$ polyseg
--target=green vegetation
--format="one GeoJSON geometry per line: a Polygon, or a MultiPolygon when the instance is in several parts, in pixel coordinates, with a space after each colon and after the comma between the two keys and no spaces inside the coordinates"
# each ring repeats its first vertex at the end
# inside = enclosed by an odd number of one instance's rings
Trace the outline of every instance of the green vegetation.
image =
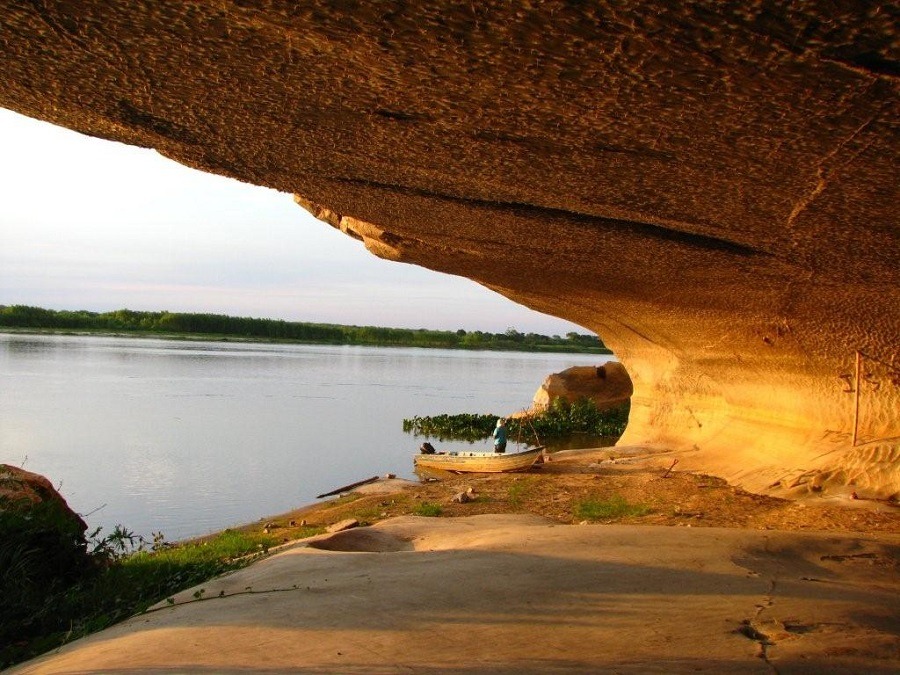
{"type": "Polygon", "coordinates": [[[21,305],[0,306],[0,328],[58,331],[112,332],[163,337],[193,337],[211,339],[235,339],[294,342],[312,344],[418,347],[457,349],[593,353],[611,353],[596,336],[571,332],[564,337],[530,333],[524,334],[512,328],[497,334],[466,330],[448,331],[307,323],[257,318],[235,317],[212,314],[132,311],[126,309],[102,313],[83,311],[57,311],[21,305]]]}
{"type": "MultiPolygon", "coordinates": [[[[69,590],[83,578],[91,576],[97,567],[87,548],[87,542],[77,522],[56,502],[42,502],[24,509],[4,503],[0,516],[0,628],[0,669],[33,653],[38,653],[54,645],[39,643],[33,651],[28,650],[29,642],[40,639],[49,631],[46,627],[58,612],[58,606],[64,603],[69,590]]],[[[67,631],[68,623],[60,623],[55,632],[67,631]]]]}
{"type": "MultiPolygon", "coordinates": [[[[546,411],[523,419],[511,418],[507,420],[509,439],[521,438],[530,442],[536,435],[542,444],[549,440],[561,440],[578,432],[594,436],[617,437],[623,433],[628,417],[629,405],[603,410],[599,409],[590,399],[580,399],[572,404],[558,397],[546,411]]],[[[493,414],[465,414],[451,415],[443,414],[436,416],[418,416],[403,420],[403,430],[416,436],[423,436],[440,440],[462,440],[473,442],[485,440],[493,433],[498,416],[493,414]]]]}
{"type": "Polygon", "coordinates": [[[433,416],[417,416],[403,420],[403,431],[418,436],[442,440],[462,440],[472,442],[480,441],[489,437],[493,431],[498,417],[492,414],[465,414],[444,414],[433,416]]]}
{"type": "Polygon", "coordinates": [[[630,516],[642,516],[650,513],[650,508],[642,504],[630,504],[621,495],[615,495],[607,499],[601,500],[585,500],[575,504],[574,513],[576,519],[585,520],[594,520],[609,519],[630,516]]]}
{"type": "Polygon", "coordinates": [[[349,518],[353,518],[357,520],[361,526],[368,526],[378,521],[383,511],[383,508],[376,504],[371,506],[354,510],[347,514],[349,518]]]}
{"type": "Polygon", "coordinates": [[[27,510],[4,510],[0,515],[0,669],[35,656],[140,612],[180,591],[231,570],[243,567],[278,541],[273,537],[227,531],[207,540],[175,545],[166,543],[158,533],[152,542],[146,542],[122,527],[116,527],[111,534],[101,538],[99,529],[85,538],[53,503],[43,503],[27,510]]]}
{"type": "Polygon", "coordinates": [[[508,501],[511,507],[518,508],[523,497],[534,487],[535,481],[533,477],[525,478],[516,477],[519,479],[508,487],[508,501]]]}
{"type": "Polygon", "coordinates": [[[443,512],[442,507],[438,504],[427,502],[423,502],[415,507],[413,511],[416,515],[427,517],[439,517],[443,512]]]}

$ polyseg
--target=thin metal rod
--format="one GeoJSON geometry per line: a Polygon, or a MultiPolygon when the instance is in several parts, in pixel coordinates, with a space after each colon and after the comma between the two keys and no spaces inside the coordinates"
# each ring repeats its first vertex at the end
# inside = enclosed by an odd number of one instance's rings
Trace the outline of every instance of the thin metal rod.
{"type": "Polygon", "coordinates": [[[854,413],[853,426],[852,447],[856,447],[858,438],[858,427],[859,407],[861,375],[861,353],[857,350],[855,353],[856,358],[855,375],[855,396],[854,413]]]}

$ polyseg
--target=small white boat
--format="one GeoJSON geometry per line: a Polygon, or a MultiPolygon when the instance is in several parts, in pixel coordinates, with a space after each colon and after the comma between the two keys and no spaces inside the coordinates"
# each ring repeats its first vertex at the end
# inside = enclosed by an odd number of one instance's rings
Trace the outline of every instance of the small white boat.
{"type": "Polygon", "coordinates": [[[540,446],[516,453],[476,452],[438,452],[431,454],[420,454],[415,457],[414,464],[417,468],[437,469],[451,472],[468,473],[490,473],[523,471],[543,462],[544,458],[545,446],[540,446]]]}

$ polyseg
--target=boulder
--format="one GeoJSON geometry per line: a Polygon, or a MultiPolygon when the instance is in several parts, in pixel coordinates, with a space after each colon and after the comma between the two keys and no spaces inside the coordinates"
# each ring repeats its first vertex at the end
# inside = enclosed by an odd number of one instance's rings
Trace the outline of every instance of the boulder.
{"type": "Polygon", "coordinates": [[[628,402],[633,392],[632,383],[624,367],[618,362],[610,361],[597,366],[578,366],[569,368],[559,373],[549,375],[535,394],[533,400],[533,410],[546,409],[556,399],[563,399],[571,403],[583,398],[591,399],[601,410],[618,406],[628,402]]]}
{"type": "Polygon", "coordinates": [[[83,535],[88,527],[80,515],[71,509],[65,500],[46,477],[8,464],[0,464],[0,514],[14,512],[22,513],[34,510],[41,505],[54,510],[58,513],[67,530],[83,535]]]}
{"type": "Polygon", "coordinates": [[[3,463],[0,468],[0,572],[15,570],[14,575],[1,574],[0,597],[8,596],[12,593],[24,593],[30,588],[48,591],[60,584],[67,584],[78,580],[92,565],[93,561],[87,550],[86,523],[66,502],[46,477],[3,463]]]}
{"type": "Polygon", "coordinates": [[[467,487],[466,489],[458,493],[453,496],[451,501],[457,503],[461,504],[470,502],[475,501],[476,497],[476,493],[472,487],[467,487]]]}

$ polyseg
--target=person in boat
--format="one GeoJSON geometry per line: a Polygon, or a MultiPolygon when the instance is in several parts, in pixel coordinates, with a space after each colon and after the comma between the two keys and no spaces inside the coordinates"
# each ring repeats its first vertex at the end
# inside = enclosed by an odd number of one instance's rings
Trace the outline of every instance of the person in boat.
{"type": "Polygon", "coordinates": [[[505,423],[505,419],[499,418],[497,421],[495,429],[493,433],[494,443],[494,451],[497,453],[504,453],[507,445],[507,429],[505,423]]]}

